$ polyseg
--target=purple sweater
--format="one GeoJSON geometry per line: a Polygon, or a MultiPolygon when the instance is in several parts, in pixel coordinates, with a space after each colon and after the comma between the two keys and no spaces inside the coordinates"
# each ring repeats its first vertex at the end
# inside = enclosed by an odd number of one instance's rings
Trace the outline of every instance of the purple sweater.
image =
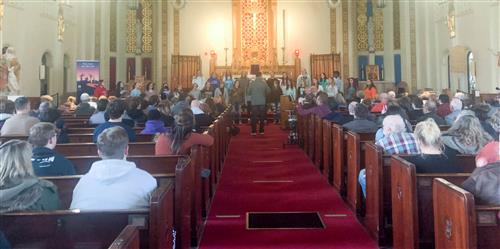
{"type": "Polygon", "coordinates": [[[167,131],[167,130],[164,125],[164,122],[160,120],[149,120],[145,123],[145,127],[141,132],[141,134],[150,134],[163,133],[167,131]]]}
{"type": "Polygon", "coordinates": [[[322,105],[313,107],[308,109],[304,109],[300,104],[297,109],[299,115],[303,116],[309,114],[315,114],[322,118],[331,113],[331,111],[328,105],[322,105]]]}

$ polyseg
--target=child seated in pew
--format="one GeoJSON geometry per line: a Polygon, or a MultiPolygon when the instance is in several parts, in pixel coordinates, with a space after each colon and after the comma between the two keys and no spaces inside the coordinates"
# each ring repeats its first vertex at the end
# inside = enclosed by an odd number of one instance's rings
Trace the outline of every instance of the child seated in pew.
{"type": "Polygon", "coordinates": [[[4,213],[18,211],[31,211],[54,210],[58,209],[60,204],[56,186],[52,183],[48,181],[39,179],[35,176],[31,162],[32,149],[28,142],[14,139],[0,145],[0,213],[4,213]]]}
{"type": "Polygon", "coordinates": [[[155,149],[155,155],[183,155],[188,154],[190,150],[193,145],[198,145],[211,146],[214,142],[214,138],[206,133],[201,134],[193,132],[194,124],[195,121],[193,113],[191,109],[185,109],[175,116],[175,125],[173,130],[171,134],[164,133],[159,135],[156,142],[155,149]]]}
{"type": "Polygon", "coordinates": [[[456,153],[451,152],[449,149],[444,147],[442,141],[439,127],[438,126],[433,119],[430,118],[417,124],[415,128],[414,134],[421,152],[420,154],[407,157],[406,160],[414,164],[417,173],[457,173],[461,172],[456,157],[456,153]]]}
{"type": "Polygon", "coordinates": [[[476,167],[471,176],[461,185],[464,189],[470,192],[475,196],[475,200],[480,204],[489,205],[500,205],[500,142],[494,141],[487,144],[476,156],[476,167]]]}
{"type": "Polygon", "coordinates": [[[33,154],[31,159],[34,171],[37,176],[51,176],[72,175],[76,174],[73,164],[62,155],[54,151],[58,139],[55,125],[51,123],[42,122],[33,126],[30,130],[28,140],[33,146],[33,154]]]}
{"type": "Polygon", "coordinates": [[[93,210],[133,209],[149,207],[150,193],[158,186],[156,180],[147,172],[136,167],[135,163],[127,161],[129,139],[126,130],[119,126],[115,126],[105,130],[98,136],[97,143],[98,153],[102,160],[93,163],[89,172],[81,177],[73,192],[73,198],[70,209],[93,210]]]}
{"type": "Polygon", "coordinates": [[[482,127],[479,120],[472,111],[463,111],[457,118],[450,128],[445,132],[443,132],[442,137],[444,145],[458,154],[477,154],[481,148],[483,148],[488,142],[494,140],[482,127]]]}
{"type": "MultiPolygon", "coordinates": [[[[165,127],[164,123],[161,119],[161,114],[158,110],[154,109],[149,111],[147,117],[148,119],[145,124],[145,128],[141,131],[141,134],[148,134],[165,133],[167,132],[167,128],[165,127]]],[[[171,131],[169,127],[168,132],[171,131]]]]}

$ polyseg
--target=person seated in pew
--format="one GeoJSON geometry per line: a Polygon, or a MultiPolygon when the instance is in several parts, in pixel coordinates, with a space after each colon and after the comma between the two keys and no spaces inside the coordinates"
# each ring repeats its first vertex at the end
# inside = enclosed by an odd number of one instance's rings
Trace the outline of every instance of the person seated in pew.
{"type": "Polygon", "coordinates": [[[53,150],[56,146],[58,137],[57,136],[56,126],[53,123],[42,122],[35,125],[30,129],[30,133],[28,139],[29,143],[33,145],[33,154],[31,159],[34,171],[37,176],[51,176],[72,175],[76,174],[73,164],[62,155],[53,150]]]}
{"type": "Polygon", "coordinates": [[[379,96],[379,102],[374,105],[371,109],[371,112],[380,113],[386,112],[385,111],[387,107],[387,104],[389,100],[389,95],[386,93],[381,93],[379,96]]]}
{"type": "Polygon", "coordinates": [[[27,136],[31,127],[37,123],[40,122],[38,118],[32,117],[29,114],[31,109],[29,99],[23,96],[18,98],[14,101],[16,112],[16,114],[5,121],[0,131],[1,136],[27,136]]]}
{"type": "Polygon", "coordinates": [[[409,111],[407,113],[411,121],[412,120],[416,120],[423,115],[423,100],[416,95],[410,95],[407,97],[409,97],[411,101],[411,105],[412,109],[409,111]]]}
{"type": "Polygon", "coordinates": [[[357,104],[354,111],[355,111],[354,116],[354,120],[344,124],[343,127],[346,129],[356,132],[374,132],[378,129],[378,125],[375,122],[368,120],[369,111],[368,107],[363,104],[357,104]]]}
{"type": "Polygon", "coordinates": [[[51,123],[55,125],[57,130],[57,143],[60,144],[64,144],[69,143],[69,139],[68,130],[65,123],[64,119],[61,118],[61,111],[53,107],[52,107],[47,110],[40,112],[39,117],[40,121],[42,122],[46,122],[51,123]]]}
{"type": "Polygon", "coordinates": [[[411,156],[406,158],[405,159],[415,165],[417,173],[458,173],[462,170],[458,167],[459,163],[457,161],[456,154],[450,151],[450,149],[444,146],[442,141],[440,129],[433,119],[430,118],[418,123],[415,128],[414,134],[421,152],[420,154],[411,156]]]}
{"type": "Polygon", "coordinates": [[[127,117],[124,117],[124,119],[129,119],[133,120],[134,124],[129,126],[133,127],[138,123],[144,123],[147,119],[147,118],[143,110],[147,107],[147,102],[145,102],[142,98],[138,97],[130,97],[125,101],[126,105],[126,108],[125,113],[127,117]]]}
{"type": "Polygon", "coordinates": [[[164,126],[167,127],[172,128],[175,122],[175,121],[171,113],[171,105],[170,101],[166,100],[163,100],[158,104],[157,109],[161,114],[161,119],[164,123],[164,126]]]}
{"type": "Polygon", "coordinates": [[[200,108],[201,106],[200,102],[197,100],[193,100],[191,103],[191,109],[190,109],[194,115],[195,120],[194,129],[198,132],[199,132],[202,126],[209,126],[214,122],[214,118],[210,115],[206,113],[200,108]]]}
{"type": "Polygon", "coordinates": [[[167,128],[165,127],[164,123],[161,119],[161,113],[157,110],[155,109],[148,112],[148,119],[145,124],[145,128],[142,130],[140,134],[150,134],[163,133],[167,132],[167,128]]]}
{"type": "Polygon", "coordinates": [[[82,176],[74,189],[72,202],[70,207],[71,209],[92,210],[135,209],[148,207],[152,191],[157,187],[157,183],[154,177],[142,169],[138,169],[135,163],[127,161],[129,139],[126,130],[122,127],[117,126],[106,129],[100,133],[96,142],[99,156],[102,160],[93,163],[88,173],[82,176]]]}
{"type": "Polygon", "coordinates": [[[328,95],[324,92],[319,92],[317,97],[316,98],[316,105],[313,107],[307,109],[306,110],[302,104],[298,104],[297,107],[297,113],[302,116],[304,116],[310,114],[315,114],[319,116],[320,118],[324,118],[326,116],[331,113],[331,111],[328,102],[328,95]]]}
{"type": "Polygon", "coordinates": [[[498,141],[494,141],[487,144],[476,156],[476,168],[471,175],[462,185],[463,188],[473,194],[477,203],[485,205],[500,205],[500,144],[498,141]]]}
{"type": "Polygon", "coordinates": [[[351,102],[348,107],[348,109],[349,115],[346,115],[341,112],[333,111],[329,114],[324,117],[324,119],[338,124],[343,125],[353,120],[354,116],[354,110],[357,104],[357,102],[351,102]]]}
{"type": "Polygon", "coordinates": [[[438,108],[436,113],[443,119],[452,112],[450,108],[450,100],[448,95],[446,94],[440,94],[438,98],[439,107],[438,108]]]}
{"type": "Polygon", "coordinates": [[[15,106],[14,102],[10,100],[1,98],[0,101],[0,129],[1,129],[6,120],[11,117],[14,116],[15,106]]]}
{"type": "Polygon", "coordinates": [[[462,110],[463,104],[461,100],[457,98],[453,98],[450,103],[450,107],[451,113],[446,116],[445,119],[448,125],[453,125],[453,124],[462,110]]]}
{"type": "Polygon", "coordinates": [[[474,105],[471,109],[479,120],[481,125],[486,132],[497,141],[498,141],[499,137],[499,132],[500,130],[495,130],[491,124],[490,122],[487,122],[489,118],[488,114],[489,114],[491,108],[489,105],[485,104],[477,104],[479,105],[474,105]]]}
{"type": "Polygon", "coordinates": [[[88,93],[82,93],[80,97],[80,103],[76,108],[74,113],[76,116],[80,116],[91,115],[95,112],[95,108],[92,107],[89,102],[90,102],[90,97],[88,93]]]}
{"type": "Polygon", "coordinates": [[[175,125],[173,130],[171,134],[167,134],[163,133],[158,136],[155,146],[155,155],[183,155],[188,154],[190,150],[193,145],[198,145],[211,146],[214,142],[214,138],[210,135],[206,133],[201,134],[193,132],[194,123],[195,121],[193,113],[190,109],[186,109],[182,111],[182,112],[175,116],[175,125]]]}
{"type": "Polygon", "coordinates": [[[444,145],[458,154],[477,154],[481,148],[485,146],[488,142],[494,140],[488,133],[484,131],[477,117],[475,117],[474,113],[470,111],[463,111],[463,115],[461,113],[453,124],[447,131],[443,132],[442,137],[444,145]]]}
{"type": "Polygon", "coordinates": [[[131,127],[127,125],[122,122],[122,116],[124,112],[125,108],[125,103],[121,100],[117,100],[108,104],[106,112],[109,116],[109,120],[106,122],[96,127],[94,131],[93,138],[93,142],[96,143],[99,135],[106,129],[112,127],[119,126],[125,129],[128,135],[129,141],[134,142],[136,141],[136,137],[135,132],[131,127]]]}
{"type": "MultiPolygon", "coordinates": [[[[384,118],[383,123],[383,129],[384,137],[374,143],[379,146],[383,149],[384,153],[389,155],[400,154],[416,154],[420,153],[420,149],[414,135],[406,131],[406,127],[405,123],[403,119],[400,115],[389,115],[384,118]]],[[[364,196],[366,197],[366,170],[362,169],[359,174],[358,178],[358,182],[360,183],[364,196]]]]}
{"type": "Polygon", "coordinates": [[[95,113],[89,118],[89,123],[95,125],[97,125],[102,124],[106,122],[105,113],[105,111],[109,102],[107,99],[100,99],[97,104],[97,109],[95,113]]]}
{"type": "Polygon", "coordinates": [[[438,126],[442,126],[447,125],[446,121],[438,115],[436,114],[437,108],[436,102],[429,100],[425,102],[425,104],[423,106],[423,115],[417,119],[417,122],[420,122],[428,119],[429,118],[433,119],[438,126]]]}
{"type": "MultiPolygon", "coordinates": [[[[378,122],[381,126],[383,122],[383,121],[386,116],[393,115],[398,115],[403,119],[405,123],[406,131],[410,133],[414,131],[407,115],[407,114],[404,109],[400,107],[397,103],[391,102],[389,102],[386,112],[382,115],[378,117],[378,122]]],[[[383,128],[379,128],[376,133],[375,140],[376,142],[384,137],[383,128]]]]}
{"type": "Polygon", "coordinates": [[[56,186],[51,182],[37,178],[34,172],[31,161],[32,149],[28,142],[14,139],[0,145],[0,213],[20,211],[29,211],[58,210],[60,203],[56,186]]]}

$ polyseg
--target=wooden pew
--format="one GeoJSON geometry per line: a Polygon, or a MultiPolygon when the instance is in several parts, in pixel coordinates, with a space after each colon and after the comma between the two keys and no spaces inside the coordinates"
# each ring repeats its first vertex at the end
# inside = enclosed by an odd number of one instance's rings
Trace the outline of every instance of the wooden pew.
{"type": "MultiPolygon", "coordinates": [[[[89,134],[93,133],[95,128],[93,127],[86,128],[74,127],[70,127],[67,129],[67,133],[70,134],[89,134]]],[[[140,132],[145,128],[143,127],[133,127],[133,131],[134,130],[136,134],[140,134],[140,132]]]]}
{"type": "Polygon", "coordinates": [[[306,131],[307,133],[307,141],[308,145],[307,146],[308,148],[307,153],[312,162],[314,162],[315,158],[315,133],[315,115],[312,114],[308,116],[308,126],[306,131]]]}
{"type": "MultiPolygon", "coordinates": [[[[391,156],[391,190],[392,212],[393,238],[393,245],[395,249],[404,248],[404,249],[421,248],[430,248],[434,247],[433,214],[432,191],[432,180],[435,178],[443,178],[455,184],[460,184],[470,176],[470,173],[426,174],[417,174],[414,165],[403,158],[399,156],[391,156]]],[[[472,165],[461,165],[466,172],[471,172],[472,165]]],[[[467,160],[459,160],[460,164],[467,160]]]]}
{"type": "MultiPolygon", "coordinates": [[[[93,143],[93,134],[89,133],[90,134],[70,134],[68,135],[69,139],[69,143],[93,143]]],[[[136,137],[136,141],[134,142],[152,142],[153,140],[154,135],[144,134],[137,134],[136,137]]],[[[0,140],[2,143],[9,140],[14,139],[27,140],[27,136],[2,136],[1,138],[0,136],[0,140]]]]}
{"type": "Polygon", "coordinates": [[[112,243],[108,249],[140,249],[140,242],[139,229],[137,226],[131,225],[127,225],[120,233],[118,236],[112,243]]]}
{"type": "MultiPolygon", "coordinates": [[[[59,144],[55,147],[55,151],[65,156],[97,156],[97,146],[93,143],[70,143],[68,144],[59,144]]],[[[155,142],[130,142],[129,145],[129,155],[155,155],[155,142]]]]}
{"type": "Polygon", "coordinates": [[[330,121],[326,120],[322,120],[322,149],[321,147],[322,155],[322,167],[323,171],[322,172],[329,182],[330,183],[332,183],[332,166],[332,157],[333,153],[332,148],[332,124],[330,121]]]}
{"type": "Polygon", "coordinates": [[[333,154],[333,186],[341,195],[345,195],[346,188],[345,183],[346,164],[345,166],[346,159],[345,157],[346,139],[344,134],[344,130],[342,126],[337,124],[333,124],[332,129],[332,141],[333,145],[332,147],[333,151],[332,156],[333,154]]]}
{"type": "Polygon", "coordinates": [[[41,248],[54,249],[77,248],[107,248],[120,233],[123,228],[132,223],[141,226],[140,237],[140,248],[172,248],[174,241],[173,233],[174,217],[174,181],[168,181],[153,192],[149,209],[101,211],[58,210],[52,211],[7,213],[0,215],[0,230],[4,232],[7,238],[14,248],[41,248]]]}
{"type": "Polygon", "coordinates": [[[434,221],[435,241],[436,249],[455,248],[474,248],[488,249],[499,248],[500,244],[500,218],[496,218],[500,213],[500,205],[475,205],[474,196],[469,192],[441,178],[436,178],[433,182],[434,221]]]}
{"type": "Polygon", "coordinates": [[[305,130],[305,118],[302,116],[298,114],[296,115],[297,121],[297,137],[299,146],[305,151],[305,146],[304,148],[305,142],[304,144],[305,136],[304,134],[305,130]]]}
{"type": "MultiPolygon", "coordinates": [[[[170,173],[174,172],[178,163],[182,159],[187,159],[187,157],[181,156],[165,156],[143,155],[137,155],[135,156],[128,156],[126,160],[136,163],[137,167],[146,171],[151,174],[161,174],[170,173]]],[[[102,159],[96,155],[92,156],[71,156],[65,157],[72,162],[75,168],[76,173],[80,175],[85,174],[89,171],[92,164],[93,163],[102,159]]]]}
{"type": "Polygon", "coordinates": [[[360,214],[361,210],[361,188],[358,182],[358,177],[360,170],[365,167],[364,162],[364,153],[365,143],[368,141],[373,141],[375,137],[375,133],[358,133],[351,131],[346,132],[347,140],[346,154],[347,162],[347,189],[346,202],[356,213],[360,214]]]}
{"type": "Polygon", "coordinates": [[[322,142],[323,130],[322,119],[317,115],[313,115],[314,127],[314,163],[317,168],[323,173],[322,162],[323,157],[322,153],[323,141],[322,142]]]}

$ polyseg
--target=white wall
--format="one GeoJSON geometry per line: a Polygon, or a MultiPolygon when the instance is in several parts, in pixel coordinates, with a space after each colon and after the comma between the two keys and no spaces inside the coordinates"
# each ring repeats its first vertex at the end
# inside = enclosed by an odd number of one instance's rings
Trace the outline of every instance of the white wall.
{"type": "Polygon", "coordinates": [[[71,60],[67,87],[68,91],[75,91],[76,85],[75,66],[73,62],[77,59],[93,59],[94,30],[93,23],[88,20],[93,20],[94,6],[93,2],[79,3],[73,3],[69,6],[64,7],[64,12],[66,27],[63,42],[57,42],[57,21],[58,7],[55,1],[32,1],[25,3],[18,1],[13,5],[7,4],[4,17],[3,44],[13,46],[16,50],[18,59],[21,64],[21,71],[20,80],[21,94],[28,96],[39,96],[40,91],[39,68],[42,56],[46,52],[50,53],[52,59],[50,72],[49,93],[63,93],[63,62],[64,54],[68,55],[71,60]]]}

